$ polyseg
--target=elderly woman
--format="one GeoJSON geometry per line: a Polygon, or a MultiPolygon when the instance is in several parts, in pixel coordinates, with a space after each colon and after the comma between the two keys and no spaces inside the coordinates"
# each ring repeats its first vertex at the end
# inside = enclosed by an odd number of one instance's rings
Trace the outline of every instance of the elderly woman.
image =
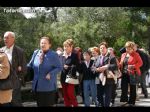
{"type": "Polygon", "coordinates": [[[115,57],[109,54],[108,50],[108,46],[106,42],[101,42],[99,46],[100,52],[101,55],[98,58],[95,64],[96,68],[96,72],[98,73],[100,81],[100,84],[97,85],[97,93],[98,101],[101,105],[103,107],[109,107],[110,105],[112,94],[112,90],[114,82],[115,84],[113,72],[116,70],[117,70],[117,63],[115,57]]]}
{"type": "Polygon", "coordinates": [[[33,68],[34,72],[34,77],[33,82],[32,89],[35,93],[37,104],[39,106],[54,106],[55,103],[56,105],[56,99],[57,81],[57,74],[62,70],[62,66],[60,62],[59,58],[56,52],[55,52],[50,49],[51,47],[51,41],[49,37],[42,37],[40,40],[40,50],[36,50],[33,54],[32,58],[28,65],[28,67],[33,68]]]}
{"type": "Polygon", "coordinates": [[[63,61],[63,69],[61,75],[61,81],[63,90],[64,98],[64,102],[65,106],[69,106],[68,107],[72,106],[76,107],[74,106],[78,106],[77,100],[75,94],[74,95],[75,91],[74,86],[75,86],[74,84],[70,84],[65,82],[67,74],[68,74],[71,69],[72,74],[70,75],[76,76],[76,72],[79,66],[79,60],[77,54],[73,52],[73,40],[71,39],[67,39],[63,44],[64,48],[63,61]]]}
{"type": "Polygon", "coordinates": [[[140,77],[141,73],[140,68],[141,67],[143,63],[141,58],[138,53],[134,50],[135,44],[134,42],[128,41],[128,43],[127,41],[125,45],[126,51],[126,52],[122,54],[120,64],[122,73],[121,88],[122,91],[121,96],[120,102],[123,102],[123,105],[121,106],[128,104],[130,105],[128,106],[133,106],[135,105],[136,95],[136,85],[137,81],[136,76],[139,75],[140,77]],[[128,83],[130,87],[130,92],[129,96],[130,96],[128,99],[128,83]]]}
{"type": "MultiPolygon", "coordinates": [[[[0,52],[0,82],[1,80],[1,79],[5,79],[9,76],[10,72],[10,66],[9,61],[7,56],[4,52],[0,52]]],[[[0,107],[3,106],[11,106],[12,94],[12,89],[8,89],[10,90],[0,90],[0,107]]]]}

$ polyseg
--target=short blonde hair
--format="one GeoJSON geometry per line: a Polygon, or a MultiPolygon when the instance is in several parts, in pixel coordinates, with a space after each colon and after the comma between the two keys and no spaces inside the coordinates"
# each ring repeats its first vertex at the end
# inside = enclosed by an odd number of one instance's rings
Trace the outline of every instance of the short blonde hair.
{"type": "Polygon", "coordinates": [[[63,46],[66,45],[73,46],[74,44],[73,39],[67,39],[67,40],[63,42],[63,46]]]}
{"type": "Polygon", "coordinates": [[[125,48],[129,48],[134,49],[135,45],[135,43],[131,41],[127,41],[125,45],[125,48]]]}

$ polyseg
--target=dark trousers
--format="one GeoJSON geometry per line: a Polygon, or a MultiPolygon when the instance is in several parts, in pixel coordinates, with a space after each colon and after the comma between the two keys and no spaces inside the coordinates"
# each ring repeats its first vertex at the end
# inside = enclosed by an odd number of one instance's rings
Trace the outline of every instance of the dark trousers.
{"type": "Polygon", "coordinates": [[[116,90],[117,88],[117,84],[113,84],[112,87],[112,96],[111,100],[112,104],[114,104],[116,96],[117,96],[116,90]]]}
{"type": "Polygon", "coordinates": [[[143,72],[139,78],[140,86],[141,84],[142,91],[144,95],[148,95],[148,93],[146,85],[146,77],[147,71],[143,72]]]}
{"type": "Polygon", "coordinates": [[[84,102],[84,98],[83,85],[83,81],[81,81],[79,85],[79,94],[82,98],[82,102],[84,102]]]}
{"type": "Polygon", "coordinates": [[[80,95],[80,85],[78,84],[79,85],[75,85],[75,91],[76,95],[80,95]]]}
{"type": "Polygon", "coordinates": [[[97,84],[97,96],[99,104],[103,107],[109,107],[110,105],[112,94],[112,86],[114,85],[110,84],[105,84],[107,85],[103,86],[100,80],[100,84],[97,84]]]}
{"type": "Polygon", "coordinates": [[[22,104],[21,91],[21,80],[17,79],[19,80],[16,80],[15,84],[15,88],[13,89],[12,98],[12,106],[19,107],[24,106],[22,104]]]}
{"type": "Polygon", "coordinates": [[[80,85],[80,89],[83,102],[84,102],[84,97],[83,84],[83,80],[80,85]]]}
{"type": "Polygon", "coordinates": [[[21,88],[17,88],[19,89],[15,89],[13,90],[12,99],[12,104],[13,106],[17,106],[18,107],[23,106],[22,103],[21,92],[21,88]]]}
{"type": "Polygon", "coordinates": [[[34,95],[35,99],[37,103],[38,108],[39,107],[43,107],[54,106],[56,103],[56,90],[52,91],[44,92],[35,92],[34,95]]]}
{"type": "Polygon", "coordinates": [[[128,74],[123,74],[121,82],[121,89],[122,93],[121,91],[121,97],[120,102],[128,102],[130,104],[135,104],[136,96],[136,84],[132,85],[134,84],[130,84],[130,78],[128,74]],[[129,99],[128,97],[128,84],[130,87],[129,99]]]}

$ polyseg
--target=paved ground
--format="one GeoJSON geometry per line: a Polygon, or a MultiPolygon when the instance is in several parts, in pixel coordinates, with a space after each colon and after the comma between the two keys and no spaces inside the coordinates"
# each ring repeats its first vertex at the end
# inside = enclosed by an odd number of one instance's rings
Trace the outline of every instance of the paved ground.
{"type": "MultiPolygon", "coordinates": [[[[139,94],[139,101],[136,101],[136,105],[134,106],[139,107],[150,107],[150,88],[148,88],[149,96],[148,98],[144,98],[144,96],[145,95],[141,94],[141,90],[140,88],[138,92],[139,94]]],[[[121,105],[120,102],[120,94],[121,92],[119,88],[117,91],[117,97],[116,98],[114,107],[119,107],[121,105]]],[[[36,107],[36,103],[34,102],[25,102],[23,103],[24,107],[36,107]]],[[[81,97],[77,97],[78,102],[80,103],[82,100],[81,97]]],[[[62,104],[57,104],[57,107],[64,107],[64,105],[62,104]]],[[[79,104],[79,107],[84,107],[84,104],[81,103],[82,104],[79,104]]],[[[91,105],[91,107],[94,107],[94,105],[91,105]]]]}

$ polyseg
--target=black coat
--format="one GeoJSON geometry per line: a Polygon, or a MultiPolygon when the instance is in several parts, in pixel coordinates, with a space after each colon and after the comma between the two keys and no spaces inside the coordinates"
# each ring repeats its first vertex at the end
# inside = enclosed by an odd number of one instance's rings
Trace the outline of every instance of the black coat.
{"type": "Polygon", "coordinates": [[[76,77],[74,76],[76,76],[76,72],[78,71],[79,67],[79,61],[77,55],[77,54],[72,52],[71,55],[72,56],[69,56],[66,60],[64,56],[62,56],[62,65],[65,66],[63,65],[68,65],[69,66],[68,69],[64,69],[64,67],[61,73],[61,83],[65,83],[66,77],[66,76],[69,72],[70,71],[72,66],[74,66],[72,69],[72,76],[76,77]]]}
{"type": "MultiPolygon", "coordinates": [[[[96,67],[100,67],[105,65],[108,64],[109,64],[108,69],[108,70],[113,72],[118,69],[117,64],[116,57],[112,56],[111,57],[109,53],[104,57],[103,64],[103,65],[100,64],[101,56],[99,56],[95,64],[96,67]]],[[[107,78],[107,74],[106,76],[106,84],[113,84],[114,83],[114,79],[110,78],[107,78]]],[[[105,71],[104,73],[106,73],[105,71]]],[[[99,73],[98,72],[98,74],[99,74],[99,73]]]]}
{"type": "Polygon", "coordinates": [[[92,72],[91,68],[93,64],[94,60],[90,60],[90,63],[88,69],[84,61],[82,61],[80,69],[81,69],[81,74],[83,74],[83,80],[93,80],[94,79],[95,81],[96,75],[96,74],[92,72]]]}
{"type": "Polygon", "coordinates": [[[143,62],[143,64],[140,68],[140,69],[142,73],[146,71],[148,71],[150,63],[149,65],[149,56],[145,53],[142,51],[138,50],[135,52],[138,52],[143,62]]]}

